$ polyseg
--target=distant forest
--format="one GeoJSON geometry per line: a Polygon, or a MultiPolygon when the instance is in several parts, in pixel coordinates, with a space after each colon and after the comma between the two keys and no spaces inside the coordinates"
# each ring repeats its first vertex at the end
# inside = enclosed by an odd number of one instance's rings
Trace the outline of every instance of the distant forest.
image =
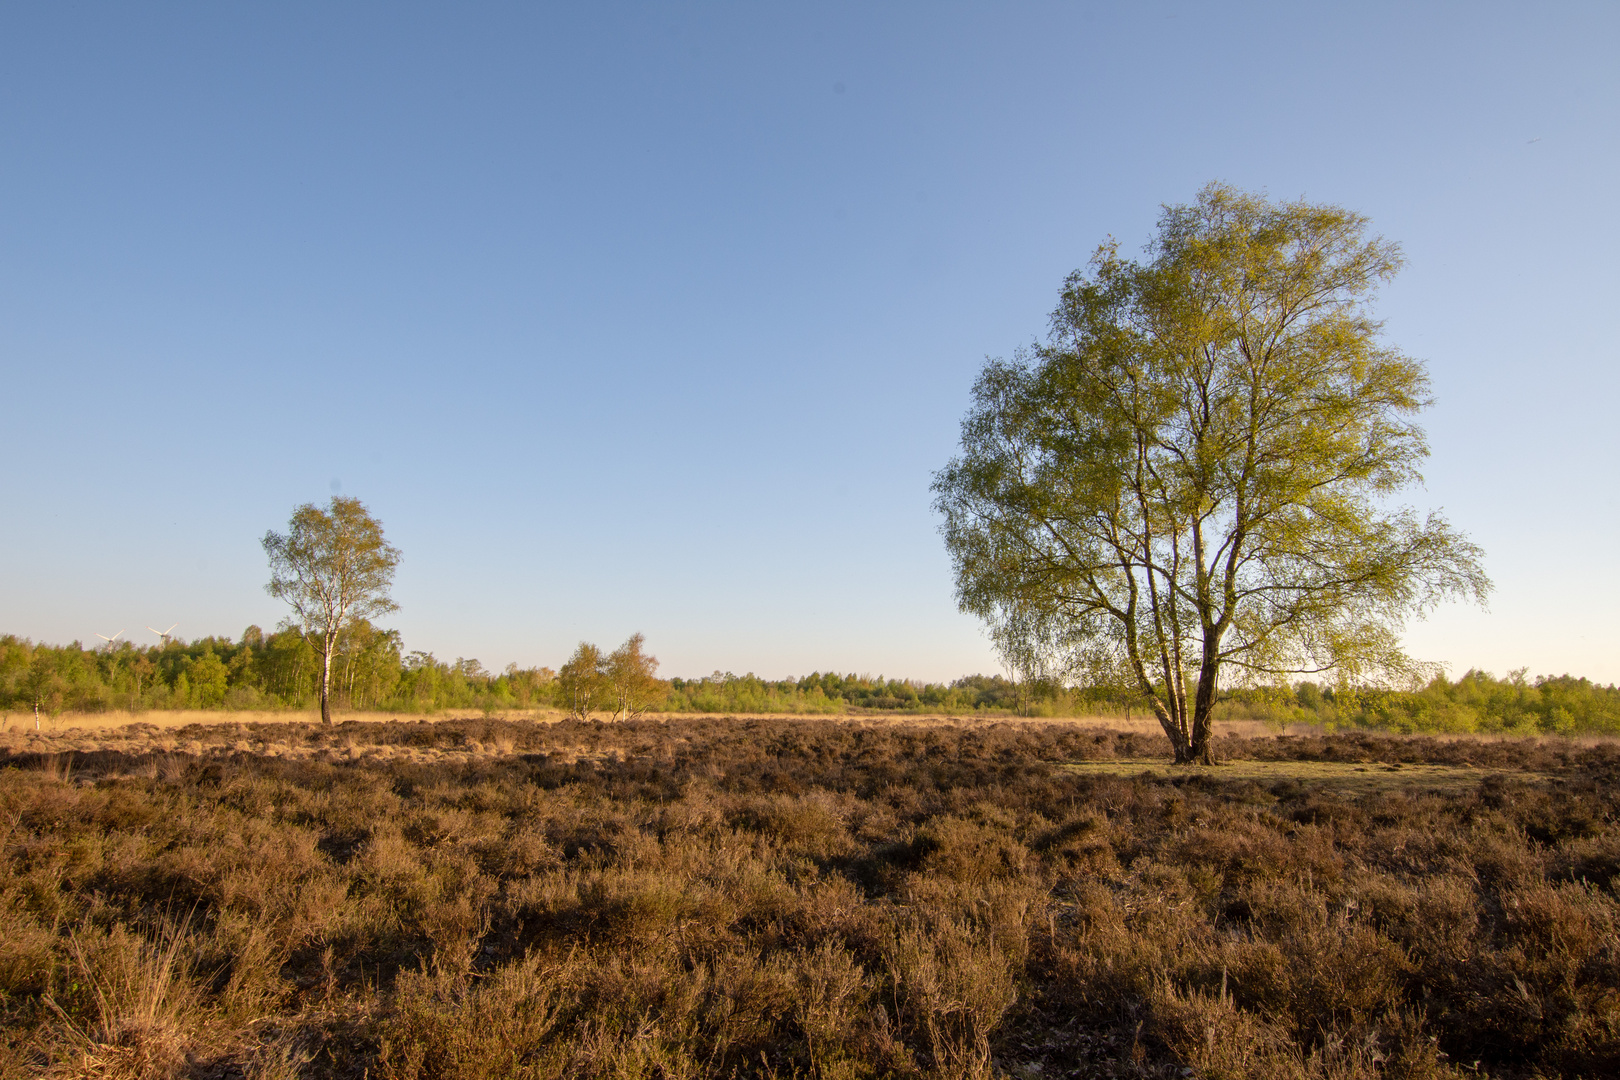
{"type": "MultiPolygon", "coordinates": [[[[251,625],[237,642],[223,636],[140,647],[126,642],[113,647],[53,646],[10,635],[0,636],[0,711],[56,717],[61,714],[184,709],[309,709],[317,699],[319,655],[296,630],[267,633],[251,625]]],[[[1216,719],[1265,721],[1281,729],[1292,723],[1414,732],[1495,732],[1515,734],[1620,734],[1620,688],[1566,675],[1529,680],[1522,669],[1501,678],[1473,670],[1454,680],[1439,676],[1421,690],[1337,690],[1305,681],[1290,687],[1232,689],[1223,693],[1216,719]]],[[[1037,716],[1146,715],[1141,696],[1118,689],[1015,682],[1001,675],[972,675],[947,684],[829,672],[782,680],[717,672],[699,679],[671,678],[655,711],[713,713],[993,713],[1037,716]]],[[[556,673],[546,666],[487,672],[476,659],[441,660],[429,653],[404,650],[399,633],[361,623],[344,630],[334,657],[334,700],[341,708],[420,714],[473,710],[487,714],[560,706],[556,673]]]]}

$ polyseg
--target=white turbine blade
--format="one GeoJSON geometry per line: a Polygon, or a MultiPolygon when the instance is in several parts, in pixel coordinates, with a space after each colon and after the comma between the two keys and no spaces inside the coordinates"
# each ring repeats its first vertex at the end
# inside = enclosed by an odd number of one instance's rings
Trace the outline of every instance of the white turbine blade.
{"type": "Polygon", "coordinates": [[[178,623],[174,623],[166,632],[165,630],[165,635],[172,633],[172,630],[178,626],[178,623]]]}

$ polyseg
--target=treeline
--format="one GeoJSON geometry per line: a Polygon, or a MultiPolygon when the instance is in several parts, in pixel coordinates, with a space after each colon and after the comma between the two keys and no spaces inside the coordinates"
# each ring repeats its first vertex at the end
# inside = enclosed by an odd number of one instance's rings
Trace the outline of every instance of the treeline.
{"type": "MultiPolygon", "coordinates": [[[[172,639],[157,647],[126,644],[89,650],[77,642],[64,646],[45,645],[9,635],[0,637],[0,709],[57,715],[65,711],[92,713],[112,710],[312,708],[318,697],[321,666],[318,651],[300,634],[292,629],[268,634],[251,625],[236,642],[227,637],[205,637],[189,642],[172,639]]],[[[550,705],[555,673],[545,668],[519,669],[514,665],[499,675],[486,671],[476,659],[440,660],[430,653],[404,651],[399,634],[360,622],[342,631],[333,658],[334,698],[343,708],[430,712],[447,709],[525,708],[550,705]]]]}
{"type": "MultiPolygon", "coordinates": [[[[440,660],[430,653],[404,650],[399,634],[360,622],[342,631],[333,656],[333,700],[340,708],[422,713],[456,710],[500,711],[542,708],[632,715],[643,711],[700,712],[840,713],[854,708],[926,712],[1017,711],[1053,702],[1001,676],[972,676],[944,684],[818,672],[800,679],[775,681],[718,671],[703,678],[658,680],[651,676],[657,660],[642,655],[640,634],[610,654],[584,644],[562,668],[509,666],[501,673],[486,671],[477,659],[440,660]]],[[[114,647],[52,646],[9,635],[0,637],[0,710],[48,715],[163,709],[308,709],[318,701],[320,654],[294,629],[268,633],[250,625],[238,641],[216,636],[145,647],[123,642],[114,647]]]]}
{"type": "MultiPolygon", "coordinates": [[[[835,714],[869,710],[902,713],[1011,713],[1035,716],[1148,715],[1142,698],[1127,691],[1015,682],[999,675],[973,675],[944,684],[818,671],[798,679],[772,680],[720,671],[701,678],[653,679],[654,659],[642,656],[639,634],[611,655],[585,645],[561,669],[510,666],[495,674],[473,659],[440,660],[430,653],[404,650],[398,633],[361,622],[343,632],[334,656],[334,702],[341,708],[423,714],[453,710],[502,711],[541,708],[623,714],[654,712],[835,714]]],[[[308,709],[318,700],[319,655],[297,631],[265,632],[251,625],[237,641],[218,636],[145,647],[124,643],[114,647],[53,646],[0,635],[0,710],[46,715],[163,709],[308,709]]],[[[1330,730],[1360,728],[1419,733],[1620,734],[1620,688],[1566,675],[1529,680],[1522,668],[1500,679],[1476,670],[1452,680],[1441,676],[1417,691],[1335,689],[1306,681],[1287,688],[1235,689],[1223,693],[1216,719],[1317,725],[1330,730]]]]}
{"type": "Polygon", "coordinates": [[[1306,681],[1287,689],[1233,691],[1224,695],[1221,719],[1260,719],[1284,728],[1289,723],[1310,723],[1330,729],[1363,728],[1412,733],[1495,733],[1515,735],[1555,735],[1620,734],[1620,687],[1566,675],[1528,679],[1523,667],[1499,679],[1486,672],[1471,670],[1454,681],[1441,675],[1417,691],[1367,690],[1343,691],[1306,681]]]}
{"type": "Polygon", "coordinates": [[[962,713],[989,710],[1017,712],[1037,699],[1003,676],[972,675],[947,684],[847,674],[816,672],[796,680],[767,680],[751,674],[741,676],[719,671],[700,679],[671,679],[667,711],[794,713],[818,714],[843,712],[852,708],[920,712],[962,713]]]}

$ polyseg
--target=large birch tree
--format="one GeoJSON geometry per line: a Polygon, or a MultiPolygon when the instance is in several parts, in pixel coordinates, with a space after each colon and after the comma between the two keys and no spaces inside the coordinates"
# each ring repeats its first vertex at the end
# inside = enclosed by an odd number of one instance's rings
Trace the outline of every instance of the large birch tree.
{"type": "Polygon", "coordinates": [[[1428,446],[1415,417],[1430,401],[1425,366],[1386,343],[1369,301],[1402,265],[1398,246],[1367,233],[1367,218],[1336,206],[1276,202],[1213,183],[1191,205],[1166,207],[1143,261],[1126,259],[1111,241],[1065,282],[1046,343],[986,364],[961,431],[961,453],[935,476],[934,488],[962,608],[987,620],[999,645],[1049,652],[1071,671],[1134,686],[1155,712],[1181,762],[1210,763],[1211,716],[1221,680],[1272,681],[1330,670],[1352,683],[1404,679],[1423,669],[1400,646],[1404,622],[1448,598],[1483,599],[1490,588],[1477,548],[1437,513],[1420,514],[1396,500],[1419,481],[1428,446]]]}

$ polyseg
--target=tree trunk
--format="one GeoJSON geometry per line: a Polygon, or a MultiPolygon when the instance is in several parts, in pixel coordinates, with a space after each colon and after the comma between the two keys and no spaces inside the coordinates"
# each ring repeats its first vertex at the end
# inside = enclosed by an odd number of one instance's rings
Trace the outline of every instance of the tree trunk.
{"type": "Polygon", "coordinates": [[[329,700],[329,695],[331,672],[331,655],[333,648],[333,643],[330,638],[323,638],[323,666],[320,695],[320,707],[322,724],[332,724],[329,700]]]}
{"type": "Polygon", "coordinates": [[[1209,743],[1212,731],[1213,693],[1207,702],[1201,686],[1194,706],[1193,727],[1189,744],[1189,762],[1201,765],[1214,765],[1215,761],[1209,743]]]}
{"type": "Polygon", "coordinates": [[[1154,712],[1172,745],[1175,764],[1186,764],[1192,760],[1189,743],[1187,736],[1164,705],[1156,696],[1151,699],[1154,712]]]}
{"type": "Polygon", "coordinates": [[[1215,703],[1217,675],[1218,671],[1216,662],[1206,655],[1200,672],[1195,697],[1191,735],[1189,742],[1189,760],[1200,765],[1211,765],[1215,763],[1209,743],[1212,732],[1213,707],[1215,703]]]}

